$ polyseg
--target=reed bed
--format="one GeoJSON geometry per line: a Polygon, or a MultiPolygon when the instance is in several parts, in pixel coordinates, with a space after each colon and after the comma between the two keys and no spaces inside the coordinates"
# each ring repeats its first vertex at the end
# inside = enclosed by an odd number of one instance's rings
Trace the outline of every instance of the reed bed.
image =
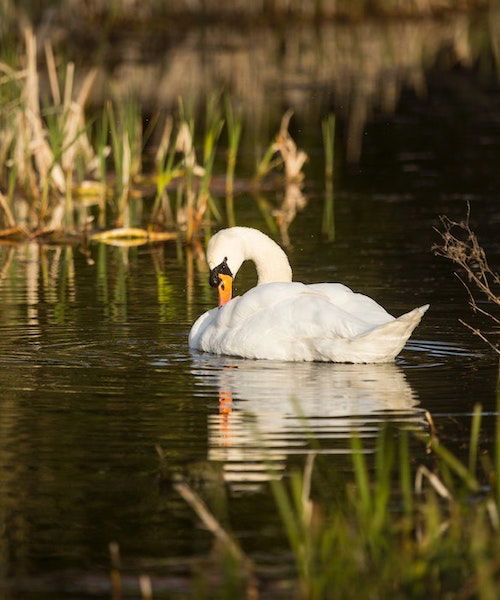
{"type": "Polygon", "coordinates": [[[181,101],[175,114],[156,113],[145,127],[140,105],[131,98],[121,101],[108,100],[100,113],[89,114],[86,104],[96,76],[95,69],[88,70],[77,89],[74,63],[59,64],[49,43],[45,44],[43,66],[33,31],[27,27],[24,33],[26,53],[20,64],[0,64],[4,75],[0,84],[1,117],[0,122],[0,237],[29,237],[47,236],[63,238],[82,234],[104,241],[117,238],[160,240],[180,235],[190,242],[213,222],[236,224],[234,200],[236,190],[258,193],[260,189],[285,189],[285,198],[279,210],[269,207],[270,217],[277,222],[286,243],[288,227],[296,214],[306,203],[301,191],[307,154],[298,148],[288,129],[292,111],[286,112],[276,137],[267,143],[267,149],[258,161],[254,175],[237,176],[237,159],[243,124],[241,112],[219,94],[209,96],[204,117],[196,119],[193,111],[181,101]],[[40,83],[40,68],[45,70],[49,89],[45,90],[40,83]],[[223,208],[218,200],[223,194],[227,198],[223,208]],[[227,146],[223,149],[221,139],[225,137],[227,146]]]}
{"type": "MultiPolygon", "coordinates": [[[[345,144],[348,161],[358,161],[361,152],[364,129],[375,112],[394,112],[403,90],[408,89],[425,96],[427,74],[433,67],[468,66],[479,63],[493,80],[498,74],[500,27],[498,3],[491,3],[491,10],[475,15],[459,10],[451,11],[445,18],[395,19],[361,19],[350,22],[321,19],[317,24],[287,16],[286,27],[278,27],[265,17],[252,24],[251,19],[241,17],[228,24],[215,18],[208,19],[201,28],[194,15],[182,26],[177,17],[173,29],[167,19],[140,17],[147,5],[130,0],[122,2],[54,2],[50,11],[47,3],[28,3],[34,23],[41,23],[37,34],[41,45],[51,40],[77,64],[74,75],[75,88],[79,88],[86,73],[78,64],[95,64],[98,70],[89,100],[94,106],[105,105],[111,88],[114,98],[121,102],[132,94],[146,111],[153,112],[159,107],[173,110],[179,97],[193,97],[198,103],[222,86],[254,128],[264,127],[270,113],[277,121],[276,106],[293,107],[296,114],[309,120],[319,104],[334,103],[335,112],[345,120],[345,144]],[[134,20],[128,24],[112,16],[128,12],[134,20]],[[91,8],[98,5],[115,8],[108,14],[91,8]],[[179,31],[174,40],[166,31],[179,31]],[[317,90],[316,100],[312,102],[311,89],[317,90]],[[99,20],[99,27],[87,13],[99,20]],[[37,13],[34,4],[44,7],[37,13]]],[[[18,15],[21,3],[7,2],[11,7],[11,22],[0,17],[0,28],[4,27],[3,45],[14,57],[22,51],[18,43],[19,24],[27,21],[18,15]]],[[[405,1],[390,4],[430,6],[434,3],[405,1]]],[[[304,3],[287,2],[290,12],[304,3]]],[[[243,3],[245,7],[258,7],[260,3],[243,3]]],[[[455,3],[456,8],[466,9],[465,3],[455,3]]],[[[175,8],[174,4],[161,2],[164,7],[175,8]]],[[[361,2],[348,2],[353,6],[360,6],[361,2]]]]}
{"type": "MultiPolygon", "coordinates": [[[[499,524],[500,492],[500,417],[497,412],[494,440],[485,441],[486,436],[481,431],[482,410],[477,405],[472,414],[468,458],[461,460],[440,442],[431,418],[429,435],[418,439],[426,457],[419,462],[412,458],[415,448],[409,432],[384,429],[380,434],[374,454],[367,453],[358,437],[354,436],[351,441],[352,477],[340,476],[325,456],[309,454],[302,471],[294,470],[287,479],[270,478],[270,486],[284,538],[283,555],[291,557],[294,564],[294,576],[272,582],[269,572],[259,565],[259,560],[246,553],[244,542],[222,526],[201,496],[185,480],[177,484],[177,490],[217,541],[215,557],[219,557],[222,576],[214,596],[222,597],[230,586],[237,598],[281,597],[314,600],[333,598],[467,598],[496,599],[500,593],[500,547],[499,524]],[[231,563],[232,574],[227,573],[227,560],[231,563]],[[240,588],[234,590],[235,580],[240,588]]],[[[283,564],[277,565],[276,573],[283,572],[283,564]]]]}
{"type": "MultiPolygon", "coordinates": [[[[497,2],[491,2],[491,9],[478,14],[467,13],[467,3],[448,3],[449,8],[455,8],[444,17],[359,19],[350,21],[321,19],[316,23],[293,18],[293,12],[303,6],[304,2],[288,2],[287,25],[279,28],[270,18],[259,18],[254,22],[248,17],[240,17],[228,23],[215,17],[206,19],[200,28],[195,4],[185,24],[177,16],[174,25],[158,16],[141,16],[148,5],[131,0],[126,2],[76,2],[69,4],[58,2],[49,10],[46,2],[34,18],[39,24],[40,41],[53,40],[73,60],[99,65],[90,101],[96,105],[105,104],[110,87],[120,100],[132,93],[149,112],[161,107],[173,108],[179,96],[203,99],[222,86],[238,104],[256,129],[264,124],[270,113],[277,119],[276,106],[291,106],[298,116],[309,118],[316,105],[334,102],[335,110],[346,122],[345,146],[348,160],[359,160],[365,126],[378,111],[393,113],[405,88],[424,97],[428,73],[434,67],[448,69],[453,65],[471,66],[479,62],[493,80],[499,64],[500,14],[497,2]],[[113,16],[120,14],[133,15],[128,24],[113,16]],[[113,7],[107,14],[91,6],[113,7]],[[317,90],[316,100],[312,102],[311,89],[317,90]],[[178,32],[173,39],[169,31],[178,32]],[[85,58],[80,52],[85,45],[85,58]]],[[[388,15],[390,6],[422,7],[447,6],[447,1],[387,1],[388,15]]],[[[15,40],[20,18],[13,18],[10,27],[0,19],[0,27],[4,26],[9,39],[15,40]]],[[[371,10],[376,2],[348,2],[354,11],[363,5],[371,10]]],[[[262,3],[244,2],[242,8],[259,9],[262,3]]],[[[79,85],[84,73],[76,68],[74,81],[79,85]]],[[[178,3],[162,3],[163,7],[174,10],[178,3]]],[[[209,2],[203,2],[204,9],[209,16],[209,2]]]]}

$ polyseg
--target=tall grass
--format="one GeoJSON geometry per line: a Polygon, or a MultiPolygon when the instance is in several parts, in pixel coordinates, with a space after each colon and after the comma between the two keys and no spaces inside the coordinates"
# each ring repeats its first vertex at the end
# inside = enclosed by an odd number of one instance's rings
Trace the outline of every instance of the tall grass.
{"type": "MultiPolygon", "coordinates": [[[[286,541],[285,554],[289,553],[295,565],[295,579],[287,584],[294,591],[290,597],[306,600],[384,598],[476,598],[492,600],[500,595],[500,546],[499,523],[500,493],[500,411],[496,418],[496,435],[491,456],[481,444],[481,408],[476,406],[472,415],[468,460],[462,461],[443,445],[435,435],[411,439],[408,432],[385,429],[380,434],[374,455],[367,453],[358,437],[352,437],[352,476],[342,478],[324,456],[308,455],[303,471],[293,470],[287,479],[271,478],[270,486],[286,541]],[[418,465],[410,454],[421,441],[431,454],[418,465]]],[[[259,588],[259,562],[251,561],[253,586],[259,588]]],[[[245,553],[244,544],[231,536],[245,562],[251,560],[245,553]]]]}
{"type": "Polygon", "coordinates": [[[227,128],[227,157],[226,180],[226,212],[228,225],[233,226],[236,224],[234,209],[234,177],[239,144],[242,130],[242,123],[240,115],[236,114],[229,99],[225,99],[225,108],[227,128]]]}
{"type": "Polygon", "coordinates": [[[13,67],[8,86],[1,98],[4,117],[1,122],[0,143],[0,156],[5,157],[0,169],[0,185],[6,189],[11,205],[24,204],[26,210],[12,211],[19,229],[26,228],[38,234],[63,228],[70,233],[74,227],[74,215],[73,194],[74,181],[82,178],[84,174],[92,174],[94,167],[94,153],[87,135],[88,126],[84,118],[84,108],[96,71],[90,70],[77,93],[73,90],[74,68],[72,63],[67,63],[62,79],[57,71],[50,46],[46,46],[46,59],[52,98],[43,100],[40,91],[35,35],[28,28],[25,32],[25,68],[17,71],[13,67]],[[17,212],[26,212],[24,223],[17,223],[17,212]]]}
{"type": "Polygon", "coordinates": [[[237,156],[244,122],[227,98],[224,104],[218,94],[208,99],[204,118],[195,118],[194,111],[181,100],[178,112],[162,119],[154,118],[145,130],[140,105],[133,98],[122,101],[108,99],[102,112],[94,111],[91,119],[86,113],[85,106],[95,78],[95,71],[91,69],[84,77],[78,90],[74,90],[75,64],[59,62],[49,43],[45,45],[44,62],[50,94],[44,95],[41,89],[36,37],[28,28],[25,32],[26,53],[20,60],[10,56],[12,66],[1,66],[7,76],[0,86],[0,159],[0,236],[35,237],[39,235],[65,237],[90,230],[109,229],[106,235],[99,233],[98,239],[108,240],[116,235],[125,243],[125,237],[149,239],[165,230],[180,234],[189,244],[215,222],[225,221],[214,189],[220,190],[217,168],[225,173],[225,220],[230,225],[236,222],[235,187],[257,191],[263,186],[274,188],[286,187],[282,209],[270,212],[270,218],[276,221],[286,243],[288,226],[304,203],[299,184],[303,179],[302,167],[307,158],[305,151],[299,149],[288,131],[291,112],[286,113],[276,137],[267,144],[268,150],[260,160],[254,182],[237,175],[237,156]],[[225,128],[227,144],[224,166],[219,162],[221,134],[225,128]],[[273,174],[282,168],[284,175],[274,179],[273,174]]]}

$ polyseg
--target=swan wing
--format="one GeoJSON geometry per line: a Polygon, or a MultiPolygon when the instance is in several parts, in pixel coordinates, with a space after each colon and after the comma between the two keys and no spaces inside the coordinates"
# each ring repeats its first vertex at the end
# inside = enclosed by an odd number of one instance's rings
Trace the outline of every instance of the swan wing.
{"type": "Polygon", "coordinates": [[[349,287],[339,283],[321,283],[319,284],[312,284],[307,286],[309,291],[321,294],[329,299],[331,303],[353,316],[361,318],[364,321],[373,325],[378,325],[389,322],[395,318],[373,299],[363,294],[353,292],[349,287]]]}
{"type": "Polygon", "coordinates": [[[384,333],[383,328],[396,320],[373,300],[361,294],[356,294],[342,284],[318,284],[309,286],[299,283],[271,283],[254,288],[241,297],[236,297],[221,309],[214,309],[202,315],[194,325],[190,335],[190,347],[214,353],[254,358],[263,358],[285,360],[309,360],[361,362],[381,362],[392,359],[401,348],[416,324],[402,323],[384,333]],[[373,340],[368,336],[378,330],[373,340]]]}

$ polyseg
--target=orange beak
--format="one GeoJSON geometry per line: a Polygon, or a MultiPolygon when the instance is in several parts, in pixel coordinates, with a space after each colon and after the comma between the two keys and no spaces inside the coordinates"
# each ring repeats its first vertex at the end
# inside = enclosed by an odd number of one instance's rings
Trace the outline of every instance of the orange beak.
{"type": "Polygon", "coordinates": [[[218,286],[219,302],[219,307],[220,307],[227,303],[232,297],[232,284],[233,278],[229,275],[222,274],[218,274],[220,281],[218,286]]]}

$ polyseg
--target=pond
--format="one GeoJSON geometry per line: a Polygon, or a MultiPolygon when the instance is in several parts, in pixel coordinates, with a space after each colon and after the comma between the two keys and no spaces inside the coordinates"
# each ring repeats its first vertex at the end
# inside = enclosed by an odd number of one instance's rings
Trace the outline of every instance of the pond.
{"type": "MultiPolygon", "coordinates": [[[[172,243],[131,248],[92,245],[87,256],[78,247],[2,246],[0,369],[1,387],[1,500],[4,526],[0,537],[4,580],[28,597],[37,590],[49,597],[95,591],[105,586],[109,541],[118,541],[126,564],[152,573],[161,566],[173,576],[193,557],[209,551],[210,535],[197,527],[189,511],[168,482],[160,483],[155,445],[162,446],[170,473],[188,473],[189,477],[224,477],[230,490],[232,528],[258,553],[273,545],[273,516],[267,512],[263,486],[271,471],[276,477],[317,447],[345,470],[351,432],[359,431],[368,446],[383,422],[392,421],[401,427],[426,428],[424,410],[430,411],[442,435],[459,449],[468,437],[468,424],[474,403],[481,402],[488,415],[495,411],[496,361],[457,321],[467,315],[465,297],[448,264],[429,252],[438,213],[460,214],[464,204],[435,190],[426,198],[384,194],[349,191],[347,181],[336,205],[336,241],[326,242],[318,232],[320,203],[299,215],[293,229],[291,259],[298,281],[340,281],[375,298],[396,315],[429,301],[431,308],[394,365],[291,364],[190,355],[186,339],[193,319],[216,302],[203,271],[198,273],[189,254],[172,243]]],[[[498,218],[498,205],[486,196],[474,199],[472,209],[486,226],[498,218]]],[[[265,228],[249,198],[245,222],[265,228]]],[[[254,274],[248,269],[237,281],[240,291],[252,285],[254,274]]]]}
{"type": "MultiPolygon", "coordinates": [[[[304,192],[308,203],[291,224],[288,253],[296,280],[307,282],[339,281],[374,298],[395,316],[428,302],[432,306],[393,365],[296,364],[191,354],[186,340],[193,320],[216,303],[201,255],[175,241],[134,247],[105,245],[46,245],[37,242],[0,244],[0,546],[1,582],[4,598],[62,598],[109,597],[109,543],[120,544],[125,589],[137,594],[137,573],[155,574],[155,597],[182,597],[189,592],[190,569],[212,546],[211,534],[201,528],[173,485],[179,476],[206,487],[219,503],[217,481],[227,489],[230,527],[248,551],[283,574],[288,566],[267,489],[268,479],[284,477],[310,453],[321,454],[335,470],[349,472],[350,436],[357,431],[369,453],[380,428],[389,421],[397,428],[428,431],[428,410],[441,436],[458,455],[465,455],[471,415],[476,402],[484,406],[486,433],[493,431],[498,365],[495,355],[458,322],[462,319],[478,322],[469,312],[466,293],[454,274],[452,265],[432,253],[440,214],[462,220],[470,203],[472,222],[494,266],[499,258],[500,123],[498,85],[490,80],[471,101],[469,94],[478,73],[459,68],[442,81],[440,72],[428,74],[429,93],[424,99],[404,90],[395,115],[376,113],[364,129],[360,161],[350,165],[340,160],[335,182],[334,227],[329,239],[321,233],[324,199],[320,140],[316,119],[303,113],[296,128],[303,128],[310,160],[304,192]]],[[[269,232],[258,203],[249,193],[236,196],[236,221],[269,232]]],[[[253,286],[256,274],[245,266],[236,280],[236,294],[253,286]]],[[[274,203],[276,192],[265,192],[264,198],[274,203]]],[[[416,443],[415,458],[426,452],[416,443]]]]}

